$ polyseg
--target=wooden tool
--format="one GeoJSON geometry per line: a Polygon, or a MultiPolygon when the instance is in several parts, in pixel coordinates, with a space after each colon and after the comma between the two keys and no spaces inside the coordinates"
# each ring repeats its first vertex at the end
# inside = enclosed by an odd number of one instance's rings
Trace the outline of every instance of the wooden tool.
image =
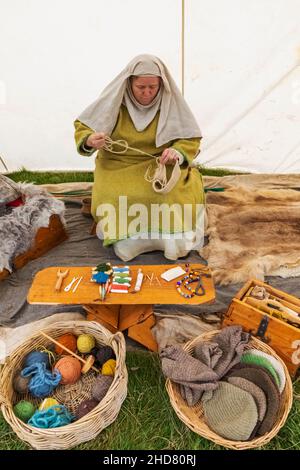
{"type": "MultiPolygon", "coordinates": [[[[45,332],[41,331],[39,333],[48,339],[52,342],[57,345],[65,351],[69,353],[71,355],[76,358],[81,362],[87,367],[90,364],[87,364],[88,361],[83,359],[83,358],[78,355],[48,335],[45,332]]],[[[101,373],[98,369],[93,366],[90,366],[88,370],[91,368],[98,373],[101,373]]]]}
{"type": "Polygon", "coordinates": [[[272,300],[267,299],[263,300],[259,300],[252,297],[245,297],[244,301],[249,304],[272,316],[279,318],[284,321],[286,321],[296,325],[300,326],[300,318],[295,315],[295,311],[291,315],[292,310],[288,309],[285,307],[282,308],[282,306],[279,302],[272,300]],[[286,310],[290,310],[289,312],[286,310]]]}
{"type": "Polygon", "coordinates": [[[92,367],[95,361],[95,357],[93,355],[89,355],[87,359],[85,364],[82,367],[81,372],[82,374],[86,374],[92,367]]]}
{"type": "Polygon", "coordinates": [[[60,291],[62,284],[64,277],[65,279],[69,272],[69,269],[63,272],[59,269],[58,268],[57,275],[57,280],[55,286],[55,291],[60,291]]]}

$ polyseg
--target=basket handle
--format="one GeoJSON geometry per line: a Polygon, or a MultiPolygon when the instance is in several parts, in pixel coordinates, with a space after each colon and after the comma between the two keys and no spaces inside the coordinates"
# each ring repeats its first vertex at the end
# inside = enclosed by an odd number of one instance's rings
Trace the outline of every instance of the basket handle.
{"type": "Polygon", "coordinates": [[[124,336],[122,332],[119,331],[117,332],[110,337],[108,341],[109,345],[110,345],[115,341],[119,344],[123,342],[124,340],[124,336]]]}

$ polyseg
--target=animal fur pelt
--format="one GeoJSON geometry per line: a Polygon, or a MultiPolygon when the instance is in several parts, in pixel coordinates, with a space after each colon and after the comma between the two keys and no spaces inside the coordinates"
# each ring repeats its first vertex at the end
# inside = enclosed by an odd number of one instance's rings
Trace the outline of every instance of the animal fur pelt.
{"type": "Polygon", "coordinates": [[[52,214],[56,214],[60,216],[63,222],[64,204],[54,198],[45,190],[31,184],[21,183],[18,184],[14,183],[22,195],[25,200],[25,205],[14,208],[12,212],[7,215],[0,217],[0,272],[4,269],[12,272],[12,262],[16,256],[26,251],[31,247],[38,229],[49,225],[49,219],[52,214]]]}
{"type": "Polygon", "coordinates": [[[283,277],[291,277],[300,274],[300,192],[293,190],[265,190],[253,191],[242,188],[234,188],[221,193],[208,192],[207,199],[208,223],[207,234],[210,242],[198,252],[207,261],[213,272],[215,283],[224,285],[234,283],[244,282],[251,278],[263,280],[265,275],[279,275],[283,277]]]}

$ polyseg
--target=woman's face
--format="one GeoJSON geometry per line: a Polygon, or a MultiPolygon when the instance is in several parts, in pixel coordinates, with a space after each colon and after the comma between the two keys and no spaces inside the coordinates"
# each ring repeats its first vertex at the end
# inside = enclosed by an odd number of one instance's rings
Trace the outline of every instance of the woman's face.
{"type": "Polygon", "coordinates": [[[160,86],[160,77],[154,76],[138,76],[136,77],[132,77],[131,82],[132,91],[135,98],[139,103],[143,105],[147,105],[151,103],[157,94],[159,90],[160,86]]]}

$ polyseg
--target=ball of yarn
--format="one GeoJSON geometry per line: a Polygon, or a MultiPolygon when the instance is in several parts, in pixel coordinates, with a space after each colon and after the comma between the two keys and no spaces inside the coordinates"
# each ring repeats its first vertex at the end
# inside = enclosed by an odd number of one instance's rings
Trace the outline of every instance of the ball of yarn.
{"type": "MultiPolygon", "coordinates": [[[[66,333],[55,340],[73,352],[76,352],[77,346],[77,338],[71,333],[66,333]]],[[[55,346],[55,352],[59,355],[66,354],[66,351],[61,348],[60,346],[56,345],[55,346]]]]}
{"type": "Polygon", "coordinates": [[[95,338],[92,336],[88,334],[81,334],[83,335],[79,335],[77,339],[77,346],[78,350],[82,353],[90,353],[90,352],[95,346],[95,338]]]}
{"type": "Polygon", "coordinates": [[[21,371],[17,371],[19,372],[15,375],[13,382],[13,388],[16,392],[20,394],[24,394],[28,392],[29,378],[22,377],[21,375],[21,371]]]}
{"type": "Polygon", "coordinates": [[[53,406],[41,411],[37,410],[28,422],[28,424],[35,427],[44,429],[53,428],[64,426],[70,423],[74,420],[74,416],[70,413],[64,405],[55,405],[53,406]]]}
{"type": "Polygon", "coordinates": [[[26,423],[31,417],[34,413],[35,411],[35,407],[31,402],[23,400],[22,400],[16,404],[13,408],[15,415],[21,420],[26,423]]]}
{"type": "Polygon", "coordinates": [[[108,375],[112,376],[115,374],[116,362],[114,359],[110,359],[104,363],[102,367],[102,374],[104,375],[108,375]]]}
{"type": "Polygon", "coordinates": [[[77,409],[76,414],[77,419],[79,419],[86,415],[87,414],[98,405],[98,401],[94,399],[89,399],[81,402],[77,409]]]}
{"type": "Polygon", "coordinates": [[[50,397],[46,397],[48,398],[45,398],[39,407],[39,409],[40,411],[45,410],[55,405],[59,405],[58,401],[55,399],[50,397]]]}
{"type": "Polygon", "coordinates": [[[58,361],[54,367],[56,369],[59,371],[62,377],[61,380],[61,384],[73,384],[79,380],[81,373],[81,362],[77,358],[70,356],[64,356],[58,361]]]}
{"type": "Polygon", "coordinates": [[[23,363],[23,368],[29,367],[35,364],[42,363],[40,364],[45,363],[47,369],[50,366],[48,353],[44,352],[37,351],[33,351],[26,355],[26,356],[23,363]]]}
{"type": "Polygon", "coordinates": [[[28,387],[29,391],[36,397],[44,398],[45,397],[52,393],[53,389],[58,385],[61,380],[61,375],[59,371],[55,371],[51,372],[47,369],[45,363],[37,363],[25,368],[21,372],[22,377],[27,377],[31,376],[28,387]]]}
{"type": "Polygon", "coordinates": [[[103,399],[107,392],[113,381],[113,377],[109,375],[100,375],[97,379],[95,383],[92,388],[92,397],[99,402],[103,399]]]}
{"type": "Polygon", "coordinates": [[[97,360],[101,366],[107,361],[110,359],[115,359],[115,355],[113,350],[111,347],[107,346],[102,346],[104,347],[99,348],[97,352],[96,353],[96,358],[97,360]]]}

